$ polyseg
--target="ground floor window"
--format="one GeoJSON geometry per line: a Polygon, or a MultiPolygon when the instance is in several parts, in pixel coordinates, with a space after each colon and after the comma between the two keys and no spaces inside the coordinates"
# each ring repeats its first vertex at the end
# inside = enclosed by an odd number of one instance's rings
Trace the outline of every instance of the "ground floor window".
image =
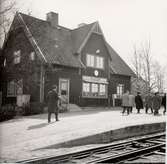
{"type": "Polygon", "coordinates": [[[94,98],[92,97],[97,98],[95,97],[99,98],[97,97],[106,98],[107,98],[107,91],[108,85],[106,84],[95,83],[89,82],[83,82],[83,87],[82,94],[83,92],[83,97],[90,97],[94,98]]]}
{"type": "Polygon", "coordinates": [[[21,79],[19,80],[13,80],[8,82],[7,85],[7,96],[12,97],[14,97],[18,95],[19,94],[23,94],[23,80],[21,79]]]}
{"type": "Polygon", "coordinates": [[[122,84],[118,84],[117,87],[117,94],[118,96],[122,96],[122,95],[124,92],[124,85],[122,84]]]}

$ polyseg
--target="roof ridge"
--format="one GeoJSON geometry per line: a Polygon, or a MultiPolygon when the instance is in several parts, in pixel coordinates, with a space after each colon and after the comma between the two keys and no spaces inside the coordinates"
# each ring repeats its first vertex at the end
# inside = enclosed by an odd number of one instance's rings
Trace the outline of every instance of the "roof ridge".
{"type": "Polygon", "coordinates": [[[80,29],[85,27],[86,26],[92,25],[98,22],[99,21],[96,21],[88,24],[86,24],[83,26],[77,27],[71,30],[72,31],[80,29]]]}

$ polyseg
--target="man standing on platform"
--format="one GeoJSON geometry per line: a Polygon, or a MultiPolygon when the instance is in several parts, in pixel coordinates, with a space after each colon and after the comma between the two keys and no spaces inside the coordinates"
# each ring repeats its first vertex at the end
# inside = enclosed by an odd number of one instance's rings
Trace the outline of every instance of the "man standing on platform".
{"type": "Polygon", "coordinates": [[[167,113],[166,112],[166,93],[164,93],[164,95],[162,99],[162,103],[161,103],[164,108],[163,114],[167,113]]]}
{"type": "Polygon", "coordinates": [[[136,105],[137,113],[140,113],[140,109],[143,109],[143,101],[141,97],[140,92],[137,92],[137,96],[135,96],[135,101],[136,105]]]}
{"type": "Polygon", "coordinates": [[[159,114],[159,110],[161,106],[161,99],[159,95],[157,94],[159,94],[157,91],[153,97],[153,98],[152,102],[153,100],[152,105],[154,111],[154,115],[158,115],[159,114]]]}
{"type": "Polygon", "coordinates": [[[149,107],[151,109],[151,113],[153,113],[152,104],[152,97],[150,93],[148,93],[148,94],[145,98],[145,111],[147,115],[148,111],[149,107]]]}
{"type": "Polygon", "coordinates": [[[59,97],[57,91],[57,86],[55,85],[53,85],[52,90],[48,92],[47,98],[48,108],[48,123],[50,123],[51,119],[51,114],[54,113],[55,115],[55,117],[56,121],[60,121],[58,119],[58,103],[59,97]]]}
{"type": "Polygon", "coordinates": [[[129,109],[131,114],[133,109],[133,108],[135,105],[135,96],[133,94],[129,94],[129,109]]]}
{"type": "Polygon", "coordinates": [[[127,92],[123,94],[122,97],[122,105],[123,109],[122,114],[124,114],[127,109],[127,115],[129,115],[129,91],[125,91],[127,92]]]}

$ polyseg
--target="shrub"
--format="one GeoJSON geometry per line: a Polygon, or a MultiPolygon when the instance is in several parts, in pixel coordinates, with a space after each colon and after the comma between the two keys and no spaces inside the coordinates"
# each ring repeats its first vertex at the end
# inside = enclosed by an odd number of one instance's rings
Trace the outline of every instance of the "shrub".
{"type": "Polygon", "coordinates": [[[15,105],[7,104],[3,106],[0,108],[0,121],[3,121],[11,119],[16,115],[15,105]]]}
{"type": "Polygon", "coordinates": [[[23,111],[23,115],[31,115],[43,113],[44,107],[44,105],[42,103],[38,102],[31,102],[28,104],[26,104],[22,107],[23,111]]]}

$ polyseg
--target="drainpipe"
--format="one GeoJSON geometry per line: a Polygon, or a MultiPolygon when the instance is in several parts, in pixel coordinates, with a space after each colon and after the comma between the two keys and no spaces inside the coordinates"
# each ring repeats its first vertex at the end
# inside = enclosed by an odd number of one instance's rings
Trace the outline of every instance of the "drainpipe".
{"type": "Polygon", "coordinates": [[[45,65],[41,64],[40,69],[40,103],[43,103],[44,99],[44,86],[45,82],[44,84],[45,80],[45,73],[44,66],[45,65]]]}

